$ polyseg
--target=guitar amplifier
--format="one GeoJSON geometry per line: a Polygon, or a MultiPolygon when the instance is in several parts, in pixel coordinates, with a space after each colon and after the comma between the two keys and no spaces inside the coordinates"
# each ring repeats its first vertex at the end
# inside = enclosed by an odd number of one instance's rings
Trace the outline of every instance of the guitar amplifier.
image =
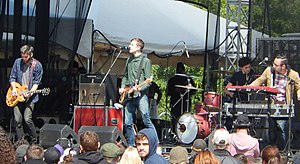
{"type": "Polygon", "coordinates": [[[117,109],[112,107],[96,106],[75,106],[74,110],[74,114],[73,118],[74,118],[73,130],[77,133],[81,126],[117,126],[122,133],[123,127],[123,110],[117,109]]]}
{"type": "Polygon", "coordinates": [[[106,87],[104,82],[100,88],[100,84],[103,78],[103,76],[98,74],[83,74],[79,76],[79,82],[80,80],[79,87],[79,105],[105,105],[106,97],[106,87]]]}

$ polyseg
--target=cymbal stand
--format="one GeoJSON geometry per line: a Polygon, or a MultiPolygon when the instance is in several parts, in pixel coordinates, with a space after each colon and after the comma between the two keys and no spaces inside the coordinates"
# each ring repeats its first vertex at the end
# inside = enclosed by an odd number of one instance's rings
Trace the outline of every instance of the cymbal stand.
{"type": "Polygon", "coordinates": [[[183,109],[184,105],[182,104],[184,104],[183,99],[184,101],[184,97],[187,93],[188,96],[188,99],[186,100],[187,102],[187,108],[186,112],[190,111],[188,110],[189,106],[189,95],[190,89],[186,89],[185,93],[181,94],[180,93],[180,97],[177,101],[172,107],[173,109],[180,101],[181,103],[181,115],[183,113],[183,109]]]}

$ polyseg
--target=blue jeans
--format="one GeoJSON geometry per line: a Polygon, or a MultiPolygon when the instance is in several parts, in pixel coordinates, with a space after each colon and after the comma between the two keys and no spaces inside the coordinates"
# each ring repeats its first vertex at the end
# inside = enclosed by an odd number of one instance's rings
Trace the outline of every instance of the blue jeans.
{"type": "Polygon", "coordinates": [[[286,133],[287,135],[287,130],[288,120],[281,119],[277,119],[271,118],[272,122],[270,124],[269,139],[270,137],[270,144],[274,144],[278,145],[279,149],[282,150],[283,150],[286,144],[286,137],[287,139],[286,133]]]}
{"type": "Polygon", "coordinates": [[[14,115],[16,132],[17,138],[18,140],[23,139],[24,139],[24,135],[23,120],[23,114],[24,116],[25,123],[29,130],[29,134],[32,139],[36,140],[37,136],[36,130],[32,118],[32,113],[34,108],[34,104],[24,102],[26,103],[20,103],[16,106],[14,108],[14,115]]]}
{"type": "Polygon", "coordinates": [[[155,128],[150,118],[149,111],[148,97],[145,95],[143,95],[143,96],[135,98],[127,103],[125,109],[125,120],[126,136],[128,141],[128,145],[130,146],[134,146],[135,144],[135,136],[133,128],[133,118],[135,115],[136,109],[139,109],[141,113],[143,122],[146,127],[154,130],[157,139],[158,141],[157,133],[155,128]]]}

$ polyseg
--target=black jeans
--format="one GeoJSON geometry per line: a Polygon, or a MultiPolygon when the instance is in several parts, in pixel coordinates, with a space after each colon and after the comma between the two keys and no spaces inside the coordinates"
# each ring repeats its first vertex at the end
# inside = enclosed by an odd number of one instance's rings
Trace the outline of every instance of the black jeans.
{"type": "Polygon", "coordinates": [[[32,139],[36,140],[37,136],[35,126],[32,119],[32,115],[34,107],[34,105],[33,103],[23,102],[25,103],[20,103],[16,106],[14,108],[14,116],[16,129],[17,139],[23,139],[24,137],[23,118],[24,115],[24,120],[27,127],[28,128],[30,137],[32,137],[32,139]]]}

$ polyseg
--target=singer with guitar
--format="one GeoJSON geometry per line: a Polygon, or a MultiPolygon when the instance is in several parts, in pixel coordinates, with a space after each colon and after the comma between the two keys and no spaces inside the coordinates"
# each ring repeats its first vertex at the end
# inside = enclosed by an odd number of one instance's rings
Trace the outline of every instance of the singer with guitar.
{"type": "Polygon", "coordinates": [[[35,103],[39,100],[38,94],[32,94],[37,90],[42,78],[43,70],[42,66],[40,62],[33,58],[33,54],[34,48],[29,45],[25,45],[20,48],[21,58],[16,59],[12,68],[9,80],[12,89],[11,94],[16,97],[20,96],[17,86],[21,85],[24,86],[28,86],[28,91],[32,92],[25,92],[22,96],[26,99],[24,102],[20,102],[13,108],[14,114],[16,133],[18,140],[24,138],[24,131],[22,121],[23,123],[23,118],[29,132],[30,138],[31,143],[37,143],[37,136],[35,126],[32,119],[32,111],[33,113],[35,103]]]}
{"type": "Polygon", "coordinates": [[[152,68],[151,62],[142,51],[144,47],[144,42],[139,38],[135,38],[131,40],[129,47],[129,51],[132,55],[127,59],[125,69],[124,75],[122,79],[121,87],[118,92],[123,95],[124,91],[129,93],[131,98],[127,101],[125,108],[125,122],[126,136],[128,141],[128,145],[131,146],[135,145],[135,136],[133,126],[133,120],[136,110],[140,110],[144,125],[148,128],[152,128],[158,140],[156,129],[150,119],[149,111],[148,96],[147,98],[148,89],[150,85],[151,80],[146,80],[150,78],[151,70],[151,66],[152,68]],[[147,81],[150,81],[148,84],[147,81]]]}

